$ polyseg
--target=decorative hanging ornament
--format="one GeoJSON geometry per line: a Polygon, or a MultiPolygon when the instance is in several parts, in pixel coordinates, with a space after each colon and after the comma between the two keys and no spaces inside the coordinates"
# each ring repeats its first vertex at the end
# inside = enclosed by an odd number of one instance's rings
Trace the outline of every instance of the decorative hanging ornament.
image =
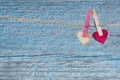
{"type": "Polygon", "coordinates": [[[96,11],[94,10],[92,10],[93,17],[94,19],[94,23],[97,30],[97,31],[92,34],[94,35],[92,35],[95,40],[102,44],[104,44],[107,39],[108,33],[108,31],[104,29],[102,30],[100,25],[99,22],[96,11]]]}
{"type": "Polygon", "coordinates": [[[88,28],[90,24],[90,17],[92,13],[92,10],[88,10],[86,16],[86,18],[84,26],[84,31],[79,31],[77,35],[79,40],[82,44],[85,44],[89,42],[92,37],[92,34],[88,32],[88,28]]]}

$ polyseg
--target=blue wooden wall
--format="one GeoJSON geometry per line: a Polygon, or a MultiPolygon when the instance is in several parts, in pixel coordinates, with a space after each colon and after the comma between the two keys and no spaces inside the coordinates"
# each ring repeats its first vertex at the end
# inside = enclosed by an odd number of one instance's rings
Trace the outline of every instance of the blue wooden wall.
{"type": "MultiPolygon", "coordinates": [[[[81,45],[76,35],[78,31],[83,30],[83,26],[77,26],[79,27],[74,26],[58,25],[44,23],[34,22],[29,22],[14,20],[0,18],[0,80],[120,80],[120,26],[104,26],[107,24],[120,24],[120,4],[119,0],[0,0],[0,16],[5,16],[13,18],[23,18],[36,19],[49,20],[71,24],[84,24],[87,9],[94,9],[97,11],[99,19],[103,29],[107,29],[109,33],[108,38],[104,45],[102,45],[93,39],[86,45],[81,45]]],[[[93,33],[93,32],[97,30],[93,27],[89,27],[89,32],[93,33]]],[[[91,25],[93,22],[91,19],[91,25]]]]}

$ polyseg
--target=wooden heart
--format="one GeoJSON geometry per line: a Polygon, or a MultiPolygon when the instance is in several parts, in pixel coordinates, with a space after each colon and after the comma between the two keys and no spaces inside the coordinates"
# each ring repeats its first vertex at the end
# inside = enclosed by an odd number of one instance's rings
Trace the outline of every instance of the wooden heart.
{"type": "Polygon", "coordinates": [[[102,30],[103,36],[99,36],[98,32],[94,32],[93,34],[93,38],[97,41],[102,44],[104,44],[104,43],[106,40],[108,35],[108,31],[106,30],[102,30]]]}
{"type": "Polygon", "coordinates": [[[82,44],[84,44],[88,43],[91,38],[92,38],[92,34],[91,33],[87,33],[87,36],[85,37],[83,37],[83,32],[81,31],[79,31],[77,35],[78,37],[78,38],[82,44]]]}

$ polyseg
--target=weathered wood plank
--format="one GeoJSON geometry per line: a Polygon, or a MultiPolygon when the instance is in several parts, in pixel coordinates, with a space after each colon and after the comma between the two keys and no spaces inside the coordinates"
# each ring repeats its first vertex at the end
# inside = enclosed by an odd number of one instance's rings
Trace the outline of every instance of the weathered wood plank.
{"type": "MultiPolygon", "coordinates": [[[[109,33],[108,39],[104,45],[99,44],[93,39],[86,45],[81,45],[76,35],[78,31],[83,30],[82,26],[78,27],[61,25],[45,24],[47,23],[30,22],[18,21],[14,20],[0,19],[0,80],[119,80],[120,78],[120,30],[120,26],[115,26],[111,27],[107,26],[102,26],[102,28],[107,29],[109,33]]],[[[96,9],[98,14],[99,20],[101,25],[110,24],[119,24],[120,22],[119,14],[120,10],[120,4],[119,0],[91,0],[87,1],[77,0],[49,0],[51,1],[43,0],[16,0],[0,0],[0,16],[6,16],[16,18],[20,18],[22,17],[32,19],[36,19],[49,20],[71,24],[84,24],[87,9],[96,9]]],[[[93,33],[95,30],[95,28],[90,26],[89,31],[93,33]]],[[[93,21],[90,22],[93,24],[93,21]]]]}

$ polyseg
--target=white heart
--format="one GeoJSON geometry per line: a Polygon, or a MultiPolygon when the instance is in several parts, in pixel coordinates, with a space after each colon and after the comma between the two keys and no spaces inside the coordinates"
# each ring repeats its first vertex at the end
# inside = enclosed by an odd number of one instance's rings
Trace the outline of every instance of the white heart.
{"type": "Polygon", "coordinates": [[[81,31],[79,31],[77,35],[78,37],[78,38],[82,44],[87,44],[85,43],[89,42],[92,37],[92,34],[88,32],[86,37],[83,37],[83,32],[81,31]]]}

